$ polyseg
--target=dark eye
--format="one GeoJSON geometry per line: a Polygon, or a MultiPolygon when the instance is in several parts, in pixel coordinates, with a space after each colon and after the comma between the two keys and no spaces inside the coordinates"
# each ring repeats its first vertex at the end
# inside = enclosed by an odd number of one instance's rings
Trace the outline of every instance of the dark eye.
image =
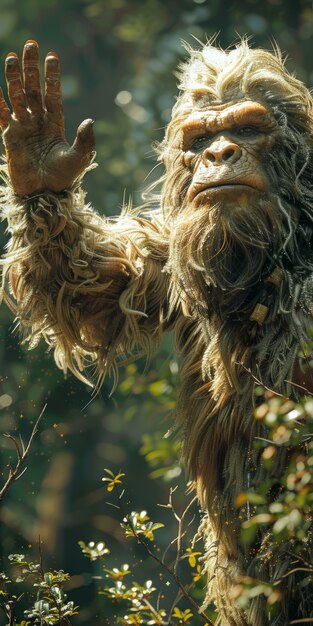
{"type": "Polygon", "coordinates": [[[207,135],[200,136],[195,138],[192,143],[190,147],[191,150],[197,151],[202,149],[203,147],[210,139],[211,138],[209,134],[205,134],[207,135]]]}
{"type": "Polygon", "coordinates": [[[245,126],[247,127],[242,127],[235,130],[236,134],[242,137],[253,137],[259,134],[260,134],[260,132],[258,128],[253,126],[245,126]]]}

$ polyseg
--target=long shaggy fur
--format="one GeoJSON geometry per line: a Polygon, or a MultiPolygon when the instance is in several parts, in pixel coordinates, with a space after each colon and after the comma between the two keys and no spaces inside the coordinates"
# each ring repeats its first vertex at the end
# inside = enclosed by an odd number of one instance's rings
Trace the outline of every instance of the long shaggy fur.
{"type": "MultiPolygon", "coordinates": [[[[88,384],[99,383],[109,370],[116,382],[118,366],[129,356],[151,355],[167,325],[167,281],[161,272],[168,255],[168,236],[163,224],[156,217],[148,221],[127,210],[116,220],[104,220],[85,204],[83,192],[78,187],[57,195],[47,192],[42,196],[26,199],[17,204],[9,186],[1,188],[3,213],[12,236],[3,271],[3,296],[18,318],[26,340],[33,348],[42,336],[54,353],[57,365],[65,372],[68,368],[79,378],[88,384]],[[9,278],[16,304],[4,288],[9,278]]],[[[2,173],[6,178],[6,167],[2,173]]]]}
{"type": "MultiPolygon", "coordinates": [[[[260,556],[245,552],[240,544],[240,524],[233,504],[237,494],[264,479],[266,473],[252,445],[255,436],[264,434],[253,418],[255,384],[260,383],[281,393],[297,395],[289,384],[299,347],[305,340],[311,313],[311,301],[307,286],[312,286],[313,259],[311,249],[313,227],[312,164],[313,100],[303,84],[287,72],[279,52],[252,50],[244,40],[233,50],[225,52],[209,44],[198,50],[189,50],[190,60],[179,69],[180,93],[164,140],[157,150],[165,168],[160,195],[154,193],[148,208],[142,215],[126,210],[118,220],[103,220],[86,203],[78,187],[57,196],[49,192],[16,203],[8,184],[2,189],[2,204],[11,237],[3,275],[3,297],[14,310],[31,346],[42,336],[54,351],[58,367],[71,369],[78,377],[89,380],[93,369],[101,380],[110,368],[114,373],[126,357],[145,353],[149,357],[164,330],[174,328],[177,349],[184,354],[177,405],[177,420],[184,430],[184,457],[207,515],[205,525],[207,540],[208,601],[216,601],[222,626],[263,626],[267,623],[261,599],[254,600],[246,613],[236,608],[231,593],[238,574],[245,573],[268,581],[279,578],[276,563],[264,563],[260,547],[260,556]],[[186,197],[194,163],[182,150],[182,121],[194,110],[209,109],[212,104],[242,101],[250,99],[269,107],[279,125],[278,137],[271,155],[264,155],[264,166],[272,189],[248,209],[233,206],[231,213],[222,205],[188,205],[186,197]],[[263,327],[249,319],[252,311],[259,302],[270,309],[263,327]],[[276,267],[282,271],[282,282],[275,288],[269,288],[267,278],[276,267]],[[5,289],[9,278],[15,302],[5,289]]],[[[288,590],[273,624],[280,626],[302,615],[293,593],[288,590]]],[[[276,467],[271,470],[279,475],[285,459],[278,455],[276,467]]]]}

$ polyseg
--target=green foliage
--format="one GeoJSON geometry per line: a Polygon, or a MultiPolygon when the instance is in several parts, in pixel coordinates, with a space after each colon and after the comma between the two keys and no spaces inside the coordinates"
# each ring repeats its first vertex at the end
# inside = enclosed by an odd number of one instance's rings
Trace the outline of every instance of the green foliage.
{"type": "MultiPolygon", "coordinates": [[[[112,567],[105,563],[102,577],[105,582],[100,588],[98,593],[111,601],[116,608],[115,621],[123,626],[130,624],[150,626],[154,624],[164,626],[171,624],[188,624],[199,625],[205,622],[207,626],[212,625],[215,617],[214,610],[208,615],[200,615],[200,605],[204,598],[205,584],[201,562],[203,551],[195,548],[192,539],[192,527],[196,531],[194,503],[194,498],[180,516],[177,512],[173,502],[173,495],[175,490],[171,490],[168,504],[163,507],[171,512],[177,524],[177,535],[169,543],[161,557],[159,545],[155,543],[155,532],[161,530],[166,531],[166,524],[153,521],[145,510],[135,511],[125,515],[120,525],[127,539],[135,539],[154,563],[154,579],[145,579],[139,583],[137,575],[142,579],[146,569],[146,563],[141,561],[139,571],[136,561],[112,567]]],[[[92,560],[106,558],[111,552],[102,545],[91,542],[87,545],[80,540],[79,544],[84,554],[92,560]]],[[[122,500],[125,496],[125,490],[120,494],[114,493],[115,501],[111,503],[122,511],[123,507],[122,500]]],[[[116,478],[111,470],[105,469],[111,481],[116,478]]]]}
{"type": "MultiPolygon", "coordinates": [[[[269,549],[276,562],[282,564],[280,577],[272,584],[246,576],[240,577],[234,591],[234,599],[240,607],[247,608],[251,599],[260,595],[265,596],[269,612],[274,611],[281,599],[281,586],[288,582],[288,577],[298,571],[302,573],[302,585],[310,585],[313,574],[313,563],[306,558],[306,541],[312,531],[313,469],[313,400],[307,397],[297,403],[258,388],[258,398],[264,397],[256,409],[256,418],[263,426],[267,436],[257,438],[255,445],[267,471],[267,479],[259,485],[257,493],[253,488],[240,494],[236,501],[237,507],[249,506],[248,518],[242,525],[242,543],[248,547],[262,527],[266,529],[264,555],[269,549]],[[276,468],[280,466],[280,476],[276,468]]],[[[173,500],[174,492],[171,488],[169,502],[162,507],[171,513],[177,525],[177,533],[160,556],[161,548],[155,543],[157,531],[167,532],[167,523],[153,521],[146,510],[124,512],[125,489],[123,483],[126,476],[121,470],[116,473],[106,467],[105,474],[106,491],[115,499],[111,504],[120,511],[122,518],[120,525],[127,539],[135,539],[155,565],[153,578],[144,578],[146,563],[124,563],[120,566],[112,565],[112,554],[115,561],[114,550],[108,548],[104,541],[79,542],[82,552],[92,562],[104,561],[100,578],[105,581],[98,591],[99,595],[111,602],[115,609],[116,623],[125,626],[129,624],[149,626],[153,624],[164,626],[171,624],[213,625],[216,617],[213,607],[204,616],[199,612],[206,586],[202,568],[203,552],[192,541],[192,523],[196,529],[200,520],[194,518],[191,502],[181,514],[177,513],[173,500]]],[[[61,570],[44,573],[41,563],[33,563],[21,553],[9,556],[9,562],[19,573],[12,576],[2,573],[1,578],[0,606],[13,625],[20,626],[30,624],[68,624],[77,611],[73,601],[68,601],[62,587],[70,577],[61,570]],[[20,597],[7,591],[12,583],[16,586],[30,582],[35,599],[30,609],[24,610],[25,621],[18,623],[16,615],[20,597]]]]}
{"type": "MultiPolygon", "coordinates": [[[[1,429],[27,437],[44,404],[48,403],[43,426],[35,444],[27,472],[7,497],[3,508],[1,536],[4,570],[10,552],[24,552],[27,546],[36,545],[39,531],[44,542],[45,560],[77,564],[77,573],[72,582],[84,611],[75,617],[77,624],[115,625],[110,601],[102,595],[100,607],[95,605],[88,582],[81,588],[77,579],[96,577],[100,546],[106,546],[101,538],[104,533],[106,542],[114,540],[114,557],[118,563],[129,560],[130,540],[118,535],[120,517],[114,518],[115,508],[105,508],[102,489],[94,490],[103,467],[112,464],[115,478],[122,466],[130,484],[134,485],[132,509],[147,509],[152,519],[160,519],[155,503],[167,500],[168,485],[178,482],[183,473],[178,459],[179,445],[172,437],[163,437],[173,423],[167,419],[174,410],[177,364],[170,341],[165,342],[159,355],[143,375],[141,367],[129,366],[113,399],[108,399],[112,382],[107,382],[99,396],[94,397],[70,376],[66,381],[42,347],[31,354],[19,345],[18,334],[12,335],[13,316],[3,304],[0,310],[1,369],[0,390],[1,429]],[[78,565],[75,542],[67,540],[74,535],[95,537],[94,545],[85,544],[87,558],[78,565]],[[91,563],[90,573],[85,571],[89,559],[91,563]]],[[[91,203],[103,214],[118,214],[123,200],[132,195],[134,204],[141,202],[141,190],[161,173],[161,165],[145,180],[155,162],[151,148],[152,141],[161,140],[176,94],[174,69],[185,54],[181,43],[182,39],[194,45],[218,32],[221,44],[228,47],[240,34],[251,33],[254,44],[268,47],[273,37],[290,57],[288,64],[308,85],[312,84],[311,52],[313,28],[313,8],[306,0],[265,0],[261,3],[254,0],[234,0],[231,6],[217,0],[148,0],[112,0],[108,2],[100,0],[3,0],[1,7],[0,38],[1,58],[11,49],[20,52],[25,39],[34,38],[40,42],[43,55],[50,50],[57,50],[61,56],[67,133],[71,142],[78,124],[87,116],[95,119],[98,168],[83,182],[91,203]],[[127,91],[128,101],[123,103],[117,95],[127,91]]],[[[275,520],[264,524],[270,528],[289,511],[274,513],[249,495],[251,508],[258,505],[257,515],[275,515],[275,520]]],[[[175,520],[173,516],[156,535],[164,551],[164,544],[174,536],[175,520]]],[[[15,464],[15,453],[9,440],[2,441],[2,467],[15,464]]],[[[175,496],[183,509],[185,496],[182,488],[175,496]]],[[[142,572],[143,579],[150,580],[153,576],[147,564],[148,573],[142,572]]],[[[291,520],[296,534],[303,523],[291,520]]],[[[192,576],[200,576],[198,560],[192,576]]],[[[298,478],[301,467],[290,473],[298,478]]],[[[2,248],[7,241],[2,228],[2,248]]],[[[114,495],[122,487],[114,485],[114,495]]],[[[105,559],[110,556],[104,552],[100,558],[105,559]]],[[[189,562],[186,556],[180,566],[189,562]]]]}
{"type": "Polygon", "coordinates": [[[144,456],[146,461],[154,469],[150,473],[151,478],[155,479],[161,477],[167,482],[175,480],[180,475],[182,470],[179,458],[181,447],[181,442],[167,437],[163,435],[162,431],[158,431],[152,434],[144,433],[142,437],[143,444],[139,452],[144,456]]]}
{"type": "Polygon", "coordinates": [[[151,521],[146,511],[135,512],[133,511],[123,519],[122,527],[125,531],[126,537],[137,537],[142,536],[150,541],[154,541],[154,532],[160,528],[164,528],[164,524],[160,523],[156,523],[151,521]]]}
{"type": "Polygon", "coordinates": [[[250,518],[242,524],[242,542],[249,546],[257,535],[260,528],[266,529],[266,539],[263,547],[264,559],[270,549],[272,559],[280,565],[281,574],[272,585],[246,577],[242,579],[237,588],[238,604],[243,607],[247,606],[250,598],[262,594],[266,596],[269,612],[281,599],[280,587],[289,583],[287,579],[298,572],[302,572],[301,586],[311,585],[313,573],[313,562],[307,556],[313,530],[312,515],[313,491],[313,440],[312,436],[313,416],[313,401],[311,397],[305,397],[298,403],[276,395],[266,391],[264,401],[256,408],[256,419],[266,426],[266,438],[261,438],[255,443],[267,472],[267,477],[258,487],[258,494],[251,490],[238,496],[236,503],[239,508],[248,503],[250,504],[250,518]]]}
{"type": "Polygon", "coordinates": [[[40,624],[42,626],[51,626],[57,624],[61,626],[66,626],[70,624],[70,618],[78,613],[73,601],[67,601],[67,595],[63,589],[63,585],[70,579],[69,575],[62,570],[53,570],[44,572],[42,562],[32,562],[23,554],[12,554],[8,557],[11,573],[9,577],[3,571],[0,575],[0,607],[9,622],[10,626],[24,626],[40,624]],[[17,616],[19,603],[23,594],[18,593],[19,586],[23,583],[23,590],[26,582],[28,585],[29,603],[34,600],[30,609],[24,611],[26,620],[19,621],[17,616]],[[14,591],[9,590],[8,585],[13,586],[14,591]]]}
{"type": "MultiPolygon", "coordinates": [[[[147,373],[142,374],[139,367],[135,364],[128,365],[118,390],[123,394],[131,392],[136,396],[140,395],[143,408],[147,415],[152,414],[156,419],[161,420],[169,425],[170,430],[165,433],[165,428],[142,433],[142,446],[139,450],[152,470],[149,475],[152,479],[161,478],[166,482],[174,482],[182,473],[182,466],[180,461],[181,439],[172,434],[172,413],[175,409],[177,378],[179,367],[178,363],[174,358],[164,363],[160,358],[160,366],[147,373]]],[[[136,416],[128,408],[124,419],[130,420],[136,416]]]]}
{"type": "Polygon", "coordinates": [[[79,541],[78,543],[84,555],[89,558],[90,561],[95,561],[110,553],[110,550],[108,549],[103,541],[97,542],[91,541],[86,544],[84,541],[79,541]]]}
{"type": "Polygon", "coordinates": [[[115,475],[114,474],[110,469],[106,469],[104,470],[107,475],[108,476],[103,477],[102,480],[103,482],[107,482],[107,491],[110,492],[114,490],[116,486],[122,484],[121,478],[125,476],[125,474],[121,472],[115,475]]]}

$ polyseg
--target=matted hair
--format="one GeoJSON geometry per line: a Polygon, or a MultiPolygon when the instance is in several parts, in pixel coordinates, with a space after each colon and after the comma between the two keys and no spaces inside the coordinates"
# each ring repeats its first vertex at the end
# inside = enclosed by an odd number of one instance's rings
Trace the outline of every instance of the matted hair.
{"type": "MultiPolygon", "coordinates": [[[[238,553],[240,526],[234,510],[234,501],[237,494],[247,489],[249,480],[256,484],[264,478],[264,469],[252,446],[253,437],[264,436],[263,428],[254,421],[255,386],[261,384],[280,393],[298,396],[295,388],[289,384],[300,346],[307,340],[306,330],[312,310],[313,168],[312,152],[313,100],[307,88],[286,69],[284,60],[278,48],[271,52],[251,48],[244,39],[233,50],[225,51],[208,44],[197,50],[189,49],[190,59],[181,65],[179,71],[180,92],[164,140],[159,146],[159,157],[165,165],[165,174],[162,180],[161,201],[164,218],[170,226],[168,271],[171,283],[172,310],[181,303],[195,324],[187,336],[182,325],[176,327],[176,340],[185,353],[177,411],[179,423],[184,425],[185,435],[184,455],[187,466],[195,480],[203,507],[209,512],[208,533],[208,568],[210,583],[208,599],[216,598],[221,615],[239,625],[244,624],[263,625],[262,600],[252,602],[247,620],[234,605],[226,589],[232,578],[231,570],[248,571],[255,577],[270,576],[269,571],[275,571],[275,565],[268,562],[266,575],[263,561],[255,556],[254,565],[238,560],[236,567],[224,556],[238,553]],[[208,110],[216,104],[241,102],[246,100],[258,101],[269,109],[277,122],[278,132],[272,150],[264,155],[263,166],[270,182],[270,191],[247,207],[224,213],[222,202],[213,206],[187,204],[186,193],[192,179],[192,170],[197,158],[186,157],[182,147],[182,123],[194,110],[208,110]],[[263,326],[249,318],[257,303],[268,307],[268,315],[263,326]],[[275,268],[281,272],[282,283],[269,294],[267,279],[275,268]],[[306,285],[310,285],[311,297],[307,306],[303,306],[306,285]]],[[[278,478],[284,464],[283,455],[278,454],[273,472],[278,478]]]]}
{"type": "MultiPolygon", "coordinates": [[[[234,508],[235,495],[248,489],[248,481],[261,482],[265,471],[252,445],[253,436],[265,434],[253,418],[255,385],[260,383],[283,394],[293,390],[288,383],[313,310],[313,265],[312,244],[313,226],[312,97],[304,85],[286,70],[284,61],[277,47],[273,52],[250,48],[246,39],[232,49],[225,52],[209,43],[197,49],[188,48],[189,60],[181,65],[178,73],[180,93],[164,138],[157,150],[166,171],[152,188],[144,211],[125,208],[120,218],[104,220],[86,202],[77,180],[73,188],[61,194],[46,192],[18,202],[8,182],[0,191],[0,202],[11,236],[3,272],[3,295],[15,313],[31,347],[42,337],[53,351],[58,366],[86,381],[90,369],[101,380],[110,369],[115,375],[128,356],[151,355],[164,330],[174,328],[176,344],[183,355],[177,406],[177,421],[184,429],[184,459],[210,521],[204,523],[208,539],[207,567],[209,572],[208,600],[215,598],[223,623],[264,626],[261,597],[254,599],[247,615],[235,606],[230,590],[237,572],[275,582],[276,563],[261,558],[257,545],[254,557],[240,552],[240,522],[234,508]],[[197,156],[187,156],[182,147],[182,124],[194,110],[206,111],[217,104],[241,102],[254,99],[269,109],[278,124],[273,148],[263,156],[261,166],[268,178],[270,190],[253,199],[250,206],[224,213],[223,204],[196,206],[186,198],[197,156]],[[251,317],[251,313],[259,303],[269,312],[262,326],[251,317]],[[269,290],[268,279],[276,269],[282,279],[269,290]],[[12,301],[7,283],[16,301],[12,301]]],[[[278,453],[271,470],[278,477],[284,462],[283,453],[278,453]]],[[[282,611],[272,623],[281,626],[287,622],[282,611]]],[[[310,591],[305,588],[300,592],[308,603],[310,591]]],[[[293,594],[284,597],[285,608],[293,594]]]]}

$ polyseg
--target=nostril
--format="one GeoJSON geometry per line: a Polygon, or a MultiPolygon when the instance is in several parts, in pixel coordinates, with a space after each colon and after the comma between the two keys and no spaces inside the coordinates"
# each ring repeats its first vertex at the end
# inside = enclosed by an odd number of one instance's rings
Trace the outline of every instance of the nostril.
{"type": "Polygon", "coordinates": [[[232,148],[228,148],[230,149],[225,150],[222,156],[222,159],[225,161],[229,160],[235,154],[235,150],[232,148]]]}
{"type": "Polygon", "coordinates": [[[207,148],[203,151],[203,157],[206,161],[211,163],[215,165],[218,165],[228,161],[235,162],[241,155],[241,151],[240,147],[234,144],[229,142],[229,143],[221,145],[220,144],[211,146],[207,148]]]}

